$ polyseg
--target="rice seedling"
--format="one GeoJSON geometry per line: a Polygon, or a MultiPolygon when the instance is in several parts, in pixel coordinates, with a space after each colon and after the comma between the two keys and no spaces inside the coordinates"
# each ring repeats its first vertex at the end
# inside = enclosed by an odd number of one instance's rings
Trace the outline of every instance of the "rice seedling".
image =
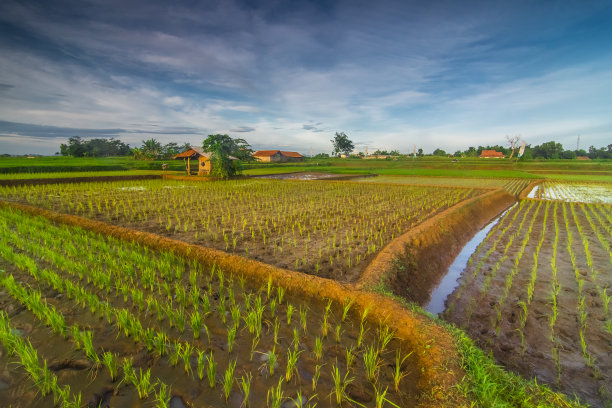
{"type": "Polygon", "coordinates": [[[209,383],[210,389],[214,388],[216,381],[216,364],[212,351],[211,351],[209,355],[207,357],[207,376],[209,383]]]}
{"type": "Polygon", "coordinates": [[[366,376],[369,381],[374,384],[376,383],[378,376],[380,367],[382,363],[381,359],[379,357],[379,350],[372,345],[366,347],[363,353],[363,357],[365,368],[366,376]]]}
{"type": "Polygon", "coordinates": [[[171,393],[171,387],[162,382],[158,382],[156,387],[154,388],[155,398],[155,408],[170,408],[170,402],[172,394],[171,393]]]}
{"type": "Polygon", "coordinates": [[[183,360],[185,373],[189,375],[192,371],[191,366],[191,356],[193,352],[193,348],[190,343],[185,343],[179,350],[180,356],[182,360],[183,360]]]}
{"type": "Polygon", "coordinates": [[[243,401],[241,406],[244,406],[245,408],[249,406],[249,399],[252,381],[253,378],[251,373],[249,371],[245,376],[241,376],[241,377],[237,382],[238,385],[242,391],[243,395],[243,401]]]}
{"type": "Polygon", "coordinates": [[[223,382],[223,389],[226,402],[229,397],[234,381],[234,371],[236,364],[236,360],[232,361],[234,362],[230,362],[224,373],[223,382]]]}
{"type": "Polygon", "coordinates": [[[339,368],[336,361],[332,367],[331,374],[334,385],[331,395],[335,395],[335,401],[337,406],[341,406],[344,400],[355,403],[346,393],[346,388],[354,381],[354,377],[349,377],[349,371],[346,372],[344,376],[341,375],[339,368]]]}
{"type": "Polygon", "coordinates": [[[298,374],[297,368],[296,363],[297,365],[298,356],[302,351],[287,349],[287,363],[285,375],[285,379],[288,384],[291,381],[293,374],[298,374]]]}
{"type": "Polygon", "coordinates": [[[116,381],[118,371],[117,360],[116,356],[112,353],[108,351],[103,353],[103,359],[102,359],[104,364],[107,368],[112,382],[116,381]]]}
{"type": "MultiPolygon", "coordinates": [[[[401,380],[411,373],[402,369],[403,363],[404,365],[405,360],[411,356],[413,352],[412,351],[402,357],[400,349],[396,349],[395,362],[393,374],[393,380],[396,393],[399,392],[399,385],[401,380]]],[[[386,389],[385,392],[386,394],[386,389]]]]}
{"type": "Polygon", "coordinates": [[[279,377],[279,381],[275,388],[273,385],[268,391],[266,397],[267,407],[272,408],[280,408],[283,401],[285,397],[282,388],[283,379],[279,377]]]}

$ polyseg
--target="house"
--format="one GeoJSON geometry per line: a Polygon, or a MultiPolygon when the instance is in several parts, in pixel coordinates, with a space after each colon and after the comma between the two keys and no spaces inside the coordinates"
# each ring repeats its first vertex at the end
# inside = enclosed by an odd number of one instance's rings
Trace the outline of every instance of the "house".
{"type": "Polygon", "coordinates": [[[478,157],[483,158],[503,158],[505,157],[503,153],[502,152],[498,152],[494,150],[483,150],[480,156],[478,157]]]}
{"type": "Polygon", "coordinates": [[[589,160],[591,159],[587,156],[577,156],[576,159],[579,160],[589,160]]]}
{"type": "Polygon", "coordinates": [[[277,150],[261,150],[254,153],[253,156],[256,160],[264,162],[295,162],[304,161],[304,157],[300,154],[296,152],[283,151],[277,150]]]}
{"type": "MultiPolygon", "coordinates": [[[[212,169],[211,160],[211,152],[206,152],[200,147],[196,147],[192,146],[185,151],[174,156],[174,159],[183,159],[188,176],[191,175],[191,159],[198,159],[198,171],[197,175],[201,176],[210,174],[212,169]]],[[[231,155],[229,159],[235,160],[239,160],[231,155]]]]}

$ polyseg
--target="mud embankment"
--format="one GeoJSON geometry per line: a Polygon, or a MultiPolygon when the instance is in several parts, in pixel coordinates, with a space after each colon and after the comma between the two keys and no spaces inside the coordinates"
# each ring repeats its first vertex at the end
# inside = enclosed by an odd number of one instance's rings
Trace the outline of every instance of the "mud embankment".
{"type": "Polygon", "coordinates": [[[429,300],[430,294],[443,277],[451,263],[467,242],[485,225],[516,201],[515,197],[502,190],[497,189],[458,204],[429,219],[388,244],[368,266],[357,283],[358,288],[372,287],[382,283],[389,287],[397,296],[424,306],[429,300]]]}
{"type": "Polygon", "coordinates": [[[417,385],[422,395],[418,407],[463,406],[469,405],[456,386],[464,376],[455,342],[451,335],[441,327],[425,317],[414,314],[403,307],[397,302],[385,296],[356,289],[354,285],[339,283],[335,281],[298,272],[277,268],[261,262],[163,237],[155,234],[132,230],[81,217],[53,212],[32,206],[7,202],[0,200],[0,206],[9,207],[34,215],[39,215],[56,222],[79,227],[117,238],[136,242],[158,250],[172,251],[180,255],[196,259],[206,265],[215,264],[227,273],[244,276],[248,280],[258,285],[263,285],[270,277],[274,285],[284,287],[289,293],[316,302],[321,302],[325,298],[333,300],[339,307],[348,299],[354,300],[354,310],[360,313],[369,308],[368,320],[375,324],[384,321],[395,332],[395,336],[403,342],[406,350],[411,349],[418,355],[418,366],[421,372],[417,385]]]}

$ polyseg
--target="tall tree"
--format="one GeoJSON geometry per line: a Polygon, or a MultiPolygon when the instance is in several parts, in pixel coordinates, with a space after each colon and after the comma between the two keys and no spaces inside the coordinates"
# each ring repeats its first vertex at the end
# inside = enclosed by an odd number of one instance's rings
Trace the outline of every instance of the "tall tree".
{"type": "Polygon", "coordinates": [[[334,148],[332,154],[338,157],[340,153],[344,153],[348,156],[354,149],[354,145],[353,143],[344,132],[339,132],[341,133],[336,132],[334,139],[331,140],[334,148]]]}
{"type": "Polygon", "coordinates": [[[507,140],[511,150],[510,158],[511,160],[517,147],[520,139],[520,135],[516,135],[510,136],[511,135],[507,135],[505,136],[507,140]]]}
{"type": "Polygon", "coordinates": [[[226,134],[216,134],[210,135],[203,141],[203,149],[211,153],[211,175],[223,178],[228,178],[238,173],[240,169],[239,159],[251,160],[252,150],[247,142],[243,139],[238,138],[234,139],[226,134]]]}

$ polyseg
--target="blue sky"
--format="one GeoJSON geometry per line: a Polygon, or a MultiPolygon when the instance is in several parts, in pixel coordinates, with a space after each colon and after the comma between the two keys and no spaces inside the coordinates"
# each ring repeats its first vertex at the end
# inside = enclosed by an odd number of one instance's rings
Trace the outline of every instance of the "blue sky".
{"type": "Polygon", "coordinates": [[[116,137],[135,147],[152,136],[160,141],[200,144],[207,134],[222,133],[244,138],[256,149],[296,150],[302,153],[330,152],[333,133],[344,131],[360,150],[395,149],[408,153],[415,146],[429,152],[438,147],[452,152],[472,145],[505,144],[505,135],[519,135],[531,145],[553,140],[573,149],[580,134],[582,148],[612,144],[612,2],[608,1],[276,1],[138,1],[92,0],[70,1],[1,1],[0,6],[0,153],[29,153],[52,154],[70,137],[116,137]]]}

